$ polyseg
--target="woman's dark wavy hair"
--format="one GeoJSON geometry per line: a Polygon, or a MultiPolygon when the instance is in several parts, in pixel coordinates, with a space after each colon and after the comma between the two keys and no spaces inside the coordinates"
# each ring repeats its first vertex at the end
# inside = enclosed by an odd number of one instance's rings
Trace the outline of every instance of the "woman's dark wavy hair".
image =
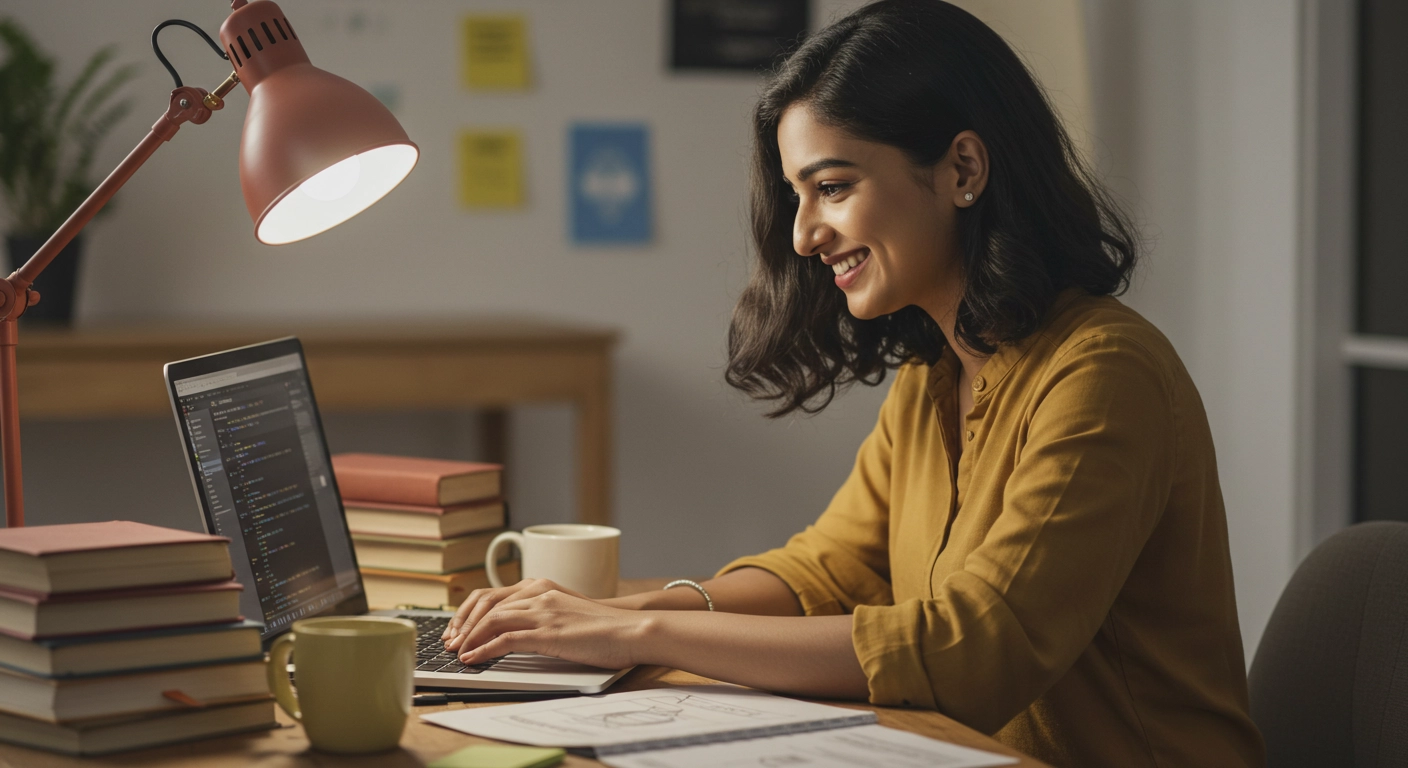
{"type": "Polygon", "coordinates": [[[965,282],[955,321],[958,344],[985,355],[1036,331],[1060,290],[1076,285],[1094,296],[1124,292],[1138,255],[1135,230],[1079,156],[1040,87],[1017,56],[996,33],[967,12],[940,0],[883,0],[861,8],[808,39],[776,67],[755,108],[750,212],[758,262],[733,314],[729,335],[728,383],[756,398],[775,402],[771,416],[823,410],[839,391],[857,382],[878,386],[889,370],[915,359],[933,365],[948,343],[936,322],[916,305],[869,321],[853,318],[831,270],[818,259],[798,257],[791,241],[796,208],[783,178],[777,135],[778,122],[787,107],[804,102],[818,119],[855,137],[900,148],[917,168],[933,167],[943,158],[957,133],[971,129],[985,141],[990,165],[986,188],[975,204],[957,211],[965,282]]]}

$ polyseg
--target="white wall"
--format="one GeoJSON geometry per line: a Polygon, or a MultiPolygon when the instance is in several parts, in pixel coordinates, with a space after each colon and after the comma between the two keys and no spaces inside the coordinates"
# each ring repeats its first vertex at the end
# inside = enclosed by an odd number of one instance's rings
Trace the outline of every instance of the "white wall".
{"type": "MultiPolygon", "coordinates": [[[[664,3],[645,0],[378,3],[371,0],[287,0],[283,5],[317,64],[367,86],[400,85],[399,118],[424,151],[422,165],[394,195],[352,222],[302,244],[272,250],[255,244],[237,187],[236,158],[243,94],[205,126],[188,126],[132,180],[111,217],[93,227],[81,318],[88,325],[152,318],[178,322],[535,312],[620,327],[625,333],[616,368],[616,514],[627,534],[623,569],[627,575],[705,574],[732,556],[773,546],[814,517],[846,474],[856,446],[870,427],[883,391],[857,390],[817,418],[767,421],[722,383],[724,333],[733,301],[746,277],[745,176],[747,113],[759,82],[753,77],[667,73],[664,3]],[[641,119],[652,127],[658,238],[644,249],[576,249],[565,238],[563,169],[567,122],[577,119],[641,119]],[[470,95],[457,84],[456,22],[468,10],[523,9],[530,18],[537,87],[524,95],[470,95]],[[468,213],[453,201],[452,137],[467,126],[517,126],[526,136],[529,206],[516,213],[468,213]]],[[[1292,495],[1297,19],[1292,0],[1087,0],[1097,155],[1151,237],[1150,256],[1129,300],[1171,336],[1202,391],[1217,442],[1248,656],[1294,563],[1292,495]]],[[[126,516],[194,523],[194,508],[170,424],[157,420],[83,425],[25,424],[32,522],[126,516]]],[[[72,69],[81,53],[113,41],[145,66],[137,112],[110,143],[101,163],[114,163],[164,107],[169,80],[147,51],[148,30],[160,19],[181,15],[216,31],[225,5],[169,0],[6,2],[0,12],[17,17],[72,69]]],[[[518,522],[566,519],[570,487],[569,417],[563,408],[520,411],[511,424],[518,522]]],[[[473,444],[470,420],[403,414],[328,419],[333,447],[469,455],[473,444]]],[[[189,82],[212,87],[225,71],[191,34],[171,29],[167,49],[189,82]]],[[[858,3],[830,0],[814,8],[822,21],[858,3]]]]}
{"type": "MultiPolygon", "coordinates": [[[[89,326],[155,318],[172,323],[365,317],[441,317],[490,312],[536,313],[622,328],[616,371],[616,519],[625,530],[625,575],[707,575],[729,558],[778,544],[819,513],[847,472],[857,446],[872,424],[883,390],[858,391],[817,418],[768,421],[722,383],[725,331],[734,299],[746,278],[745,197],[748,113],[759,83],[755,76],[668,73],[665,4],[649,0],[577,3],[330,0],[286,0],[282,5],[316,64],[366,86],[399,85],[398,117],[424,151],[419,168],[389,198],[347,224],[300,244],[271,249],[257,244],[237,186],[237,147],[246,97],[240,89],[207,125],[185,127],[126,186],[112,215],[91,227],[90,258],[80,298],[82,323],[89,326]],[[644,120],[651,128],[658,235],[647,248],[581,248],[570,246],[566,233],[564,164],[568,123],[577,120],[644,120]],[[515,126],[525,134],[528,204],[520,213],[465,212],[455,203],[452,147],[459,129],[472,126],[515,126]],[[470,94],[459,85],[458,30],[464,12],[519,9],[529,14],[536,84],[527,94],[470,94]]],[[[146,420],[95,425],[25,424],[28,512],[33,523],[121,515],[196,525],[194,504],[170,423],[146,420]]],[[[143,66],[136,113],[112,138],[99,165],[115,163],[164,108],[171,81],[148,51],[149,31],[159,20],[182,16],[217,31],[227,6],[221,2],[60,0],[1,4],[73,70],[83,53],[114,41],[143,66]]],[[[570,518],[570,415],[566,408],[534,407],[512,420],[513,499],[518,523],[570,518]]],[[[447,426],[436,414],[328,418],[332,448],[473,455],[472,422],[462,418],[447,426]]],[[[162,33],[163,46],[189,83],[213,88],[227,70],[192,33],[174,28],[162,33]]]]}
{"type": "Polygon", "coordinates": [[[1200,389],[1214,433],[1231,541],[1241,621],[1249,661],[1276,600],[1295,566],[1294,429],[1297,231],[1298,8],[1293,0],[1190,0],[1173,4],[1158,0],[1088,0],[1099,158],[1115,187],[1130,199],[1150,241],[1149,258],[1128,300],[1170,336],[1200,389]]]}

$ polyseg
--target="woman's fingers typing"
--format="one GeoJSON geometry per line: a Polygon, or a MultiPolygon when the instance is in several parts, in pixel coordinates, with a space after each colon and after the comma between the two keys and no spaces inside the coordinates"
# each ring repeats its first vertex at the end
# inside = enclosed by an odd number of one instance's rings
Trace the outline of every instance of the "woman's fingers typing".
{"type": "Polygon", "coordinates": [[[460,627],[475,605],[482,593],[489,591],[485,589],[476,589],[465,599],[452,617],[442,635],[442,640],[447,640],[457,633],[460,627]]]}
{"type": "Polygon", "coordinates": [[[629,666],[634,663],[630,643],[622,642],[645,618],[638,612],[608,607],[589,599],[555,590],[502,604],[471,625],[467,622],[457,647],[461,661],[471,664],[515,652],[537,653],[606,668],[629,666]]]}

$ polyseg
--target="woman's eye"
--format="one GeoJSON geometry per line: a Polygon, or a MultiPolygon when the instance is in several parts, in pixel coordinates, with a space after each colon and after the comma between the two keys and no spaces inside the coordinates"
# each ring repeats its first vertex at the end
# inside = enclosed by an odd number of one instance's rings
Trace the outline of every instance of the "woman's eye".
{"type": "MultiPolygon", "coordinates": [[[[828,198],[833,197],[849,187],[851,183],[823,183],[816,186],[817,191],[820,196],[824,198],[828,198]]],[[[793,204],[800,204],[800,194],[794,189],[790,187],[786,191],[787,199],[793,204]]]]}

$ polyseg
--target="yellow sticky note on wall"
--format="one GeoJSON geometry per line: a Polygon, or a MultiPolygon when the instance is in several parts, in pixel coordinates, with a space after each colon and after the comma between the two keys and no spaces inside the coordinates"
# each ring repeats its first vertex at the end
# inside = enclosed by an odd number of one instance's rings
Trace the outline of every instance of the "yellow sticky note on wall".
{"type": "Polygon", "coordinates": [[[461,202],[465,207],[517,207],[522,205],[524,200],[521,141],[517,131],[463,131],[459,140],[459,194],[461,202]]]}
{"type": "Polygon", "coordinates": [[[527,23],[522,15],[472,15],[465,17],[463,25],[463,76],[466,86],[475,90],[520,90],[529,87],[529,59],[527,43],[527,23]]]}

